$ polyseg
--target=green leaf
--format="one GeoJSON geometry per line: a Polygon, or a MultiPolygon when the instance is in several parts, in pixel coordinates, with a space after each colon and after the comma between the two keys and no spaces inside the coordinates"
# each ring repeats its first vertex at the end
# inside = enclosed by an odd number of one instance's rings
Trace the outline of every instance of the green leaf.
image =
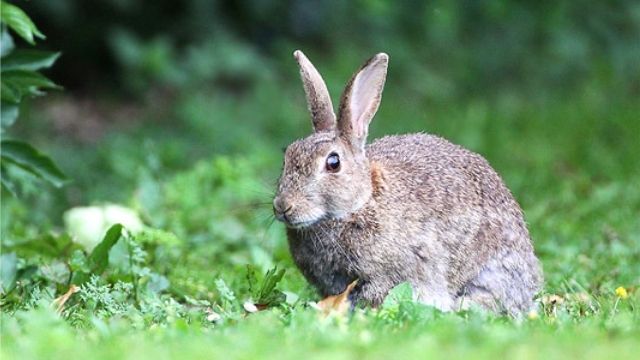
{"type": "Polygon", "coordinates": [[[14,242],[7,246],[10,249],[20,254],[26,258],[35,257],[42,259],[55,259],[61,257],[67,257],[70,252],[80,247],[74,243],[69,235],[65,233],[59,234],[47,233],[39,236],[31,237],[25,239],[21,239],[14,242]]]}
{"type": "Polygon", "coordinates": [[[60,87],[40,73],[34,71],[24,70],[10,70],[6,71],[2,71],[1,86],[2,84],[1,95],[2,100],[17,104],[23,96],[34,96],[43,94],[43,89],[60,89],[60,87]]]}
{"type": "Polygon", "coordinates": [[[72,279],[70,284],[77,285],[81,285],[88,281],[90,278],[90,273],[88,272],[82,271],[78,271],[73,273],[72,279]]]}
{"type": "Polygon", "coordinates": [[[35,25],[25,12],[16,6],[5,2],[1,2],[0,16],[0,20],[26,41],[31,44],[35,44],[34,37],[44,39],[45,37],[37,28],[35,25]]]}
{"type": "MultiPolygon", "coordinates": [[[[76,271],[73,276],[71,283],[75,285],[80,285],[89,280],[91,275],[101,275],[105,270],[109,262],[109,252],[122,236],[123,225],[119,224],[115,224],[108,229],[103,239],[94,249],[87,260],[88,271],[76,271]]],[[[74,265],[81,265],[77,263],[74,265]]]]}
{"type": "Polygon", "coordinates": [[[246,278],[249,290],[250,294],[257,294],[255,287],[258,281],[256,271],[254,266],[250,264],[246,264],[247,272],[246,278]]]}
{"type": "Polygon", "coordinates": [[[57,187],[60,187],[70,180],[65,175],[53,162],[49,157],[43,154],[28,144],[24,142],[12,140],[4,140],[0,143],[1,151],[0,156],[1,160],[14,164],[57,187]]]}
{"type": "Polygon", "coordinates": [[[2,166],[2,175],[4,176],[0,176],[0,182],[3,189],[8,192],[11,196],[16,197],[17,197],[17,193],[15,184],[14,183],[11,179],[6,176],[6,170],[4,166],[2,166]]]}
{"type": "Polygon", "coordinates": [[[72,254],[69,261],[69,267],[73,273],[81,271],[84,272],[90,272],[90,270],[85,253],[81,249],[76,249],[72,254]]]}
{"type": "Polygon", "coordinates": [[[88,259],[89,265],[93,274],[100,275],[107,267],[109,259],[109,250],[115,245],[122,235],[123,226],[120,224],[114,224],[106,233],[102,241],[94,249],[88,259]]]}
{"type": "Polygon", "coordinates": [[[260,304],[269,305],[275,305],[285,301],[286,295],[275,288],[277,284],[281,281],[287,269],[279,269],[275,267],[266,273],[264,278],[260,289],[256,298],[256,303],[260,304]]]}
{"type": "Polygon", "coordinates": [[[397,285],[391,289],[386,297],[383,302],[382,308],[392,308],[406,302],[413,302],[413,288],[408,282],[404,282],[397,285]]]}
{"type": "MultiPolygon", "coordinates": [[[[34,265],[29,265],[19,270],[18,269],[17,274],[15,280],[17,284],[17,282],[32,278],[35,274],[36,275],[38,270],[38,266],[34,265]]],[[[14,286],[16,285],[14,282],[14,286]]]]}
{"type": "Polygon", "coordinates": [[[0,293],[5,294],[9,292],[13,288],[16,277],[17,269],[17,257],[15,253],[9,253],[7,254],[2,254],[0,257],[0,293]]]}
{"type": "Polygon", "coordinates": [[[9,55],[2,59],[2,72],[13,70],[26,70],[33,71],[51,67],[60,56],[60,52],[54,52],[26,49],[18,49],[9,54],[9,55]]]}
{"type": "Polygon", "coordinates": [[[0,57],[4,58],[6,56],[11,53],[14,48],[14,43],[13,39],[6,28],[3,25],[0,31],[0,57]]]}
{"type": "Polygon", "coordinates": [[[0,128],[2,132],[14,124],[18,116],[19,112],[19,106],[8,102],[2,101],[0,104],[0,128]]]}
{"type": "Polygon", "coordinates": [[[0,79],[0,91],[2,103],[7,103],[15,105],[19,103],[21,99],[21,95],[19,89],[14,86],[13,84],[5,82],[4,79],[0,79]]]}

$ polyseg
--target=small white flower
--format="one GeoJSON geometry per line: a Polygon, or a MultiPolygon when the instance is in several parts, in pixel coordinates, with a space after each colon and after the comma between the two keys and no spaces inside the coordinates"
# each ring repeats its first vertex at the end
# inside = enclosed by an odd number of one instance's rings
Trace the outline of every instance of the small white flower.
{"type": "Polygon", "coordinates": [[[219,314],[213,311],[209,311],[209,313],[206,318],[208,320],[206,321],[217,323],[221,321],[222,320],[222,316],[219,314]]]}
{"type": "Polygon", "coordinates": [[[258,311],[258,309],[253,302],[249,301],[246,301],[243,305],[244,310],[250,313],[254,313],[258,311]]]}

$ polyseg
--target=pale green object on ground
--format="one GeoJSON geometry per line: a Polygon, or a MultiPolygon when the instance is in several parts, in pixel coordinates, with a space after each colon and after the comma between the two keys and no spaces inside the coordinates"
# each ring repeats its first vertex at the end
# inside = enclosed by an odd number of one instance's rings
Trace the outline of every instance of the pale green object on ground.
{"type": "Polygon", "coordinates": [[[122,224],[129,231],[135,233],[143,230],[144,226],[138,214],[132,209],[116,204],[108,204],[99,206],[78,207],[72,208],[65,212],[64,217],[65,228],[72,237],[73,241],[82,245],[87,251],[91,251],[102,239],[106,231],[114,224],[122,224]]]}

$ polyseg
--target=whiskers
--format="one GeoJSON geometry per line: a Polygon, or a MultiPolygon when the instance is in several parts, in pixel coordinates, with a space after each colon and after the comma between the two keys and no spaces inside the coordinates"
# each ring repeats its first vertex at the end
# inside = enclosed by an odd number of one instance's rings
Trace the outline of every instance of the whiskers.
{"type": "Polygon", "coordinates": [[[241,190],[257,195],[258,200],[252,201],[245,204],[239,205],[229,210],[229,214],[237,215],[240,214],[245,214],[253,217],[254,224],[258,225],[259,229],[258,239],[258,243],[264,246],[271,249],[275,244],[269,242],[268,240],[270,231],[273,225],[276,221],[276,217],[273,213],[273,204],[274,192],[271,190],[266,190],[268,187],[264,182],[262,188],[253,187],[241,190]]]}
{"type": "Polygon", "coordinates": [[[236,205],[231,209],[227,209],[228,213],[233,215],[250,212],[254,211],[267,210],[271,211],[272,203],[270,202],[251,202],[246,204],[236,205]]]}
{"type": "Polygon", "coordinates": [[[264,228],[265,229],[263,229],[260,241],[261,244],[266,245],[267,243],[267,237],[272,226],[275,222],[276,220],[275,216],[271,213],[266,219],[261,222],[264,223],[260,226],[264,228]]]}

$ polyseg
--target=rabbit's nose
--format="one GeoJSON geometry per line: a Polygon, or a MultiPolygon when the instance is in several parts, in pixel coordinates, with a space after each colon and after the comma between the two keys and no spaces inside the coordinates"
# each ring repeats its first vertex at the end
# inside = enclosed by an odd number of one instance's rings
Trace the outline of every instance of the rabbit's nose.
{"type": "Polygon", "coordinates": [[[273,202],[273,210],[275,215],[278,220],[283,221],[287,221],[287,215],[290,215],[292,208],[293,210],[293,205],[289,204],[286,200],[281,197],[276,197],[273,202]]]}

